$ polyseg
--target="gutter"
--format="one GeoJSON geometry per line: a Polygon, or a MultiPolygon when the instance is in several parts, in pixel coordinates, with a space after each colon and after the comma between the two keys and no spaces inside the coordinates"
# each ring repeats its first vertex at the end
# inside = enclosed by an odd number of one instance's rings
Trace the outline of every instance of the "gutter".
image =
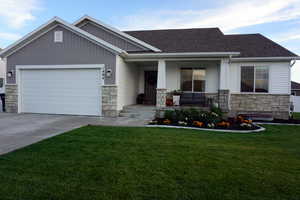
{"type": "Polygon", "coordinates": [[[300,60],[300,57],[299,56],[296,56],[292,57],[253,57],[237,58],[233,58],[231,59],[233,62],[244,61],[242,62],[249,61],[283,61],[296,60],[300,60]]]}
{"type": "Polygon", "coordinates": [[[184,58],[203,57],[221,57],[236,56],[240,55],[240,52],[185,52],[183,53],[143,53],[127,54],[121,54],[126,58],[134,59],[147,58],[184,58]]]}

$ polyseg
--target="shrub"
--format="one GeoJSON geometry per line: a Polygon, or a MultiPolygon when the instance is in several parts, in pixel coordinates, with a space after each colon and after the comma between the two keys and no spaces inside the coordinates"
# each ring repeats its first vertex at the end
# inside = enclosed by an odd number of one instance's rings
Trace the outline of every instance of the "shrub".
{"type": "Polygon", "coordinates": [[[210,111],[217,114],[222,118],[223,118],[224,113],[222,111],[219,107],[213,106],[210,108],[210,111]]]}
{"type": "Polygon", "coordinates": [[[164,114],[164,118],[167,119],[172,120],[174,115],[175,115],[175,112],[172,110],[166,110],[164,114]]]}

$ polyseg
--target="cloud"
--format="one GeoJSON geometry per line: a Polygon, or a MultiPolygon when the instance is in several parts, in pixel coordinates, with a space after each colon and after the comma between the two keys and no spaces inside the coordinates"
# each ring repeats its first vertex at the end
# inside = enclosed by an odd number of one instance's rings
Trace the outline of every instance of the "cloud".
{"type": "Polygon", "coordinates": [[[12,41],[17,40],[21,38],[21,35],[13,33],[10,33],[0,32],[0,38],[3,40],[8,40],[12,41]]]}
{"type": "Polygon", "coordinates": [[[173,11],[169,10],[151,11],[144,11],[135,15],[129,16],[126,17],[122,28],[127,29],[149,29],[172,28],[181,28],[204,27],[219,27],[223,30],[228,32],[240,28],[254,25],[274,22],[291,20],[300,17],[300,0],[264,0],[266,1],[256,0],[249,1],[243,0],[245,1],[233,1],[229,2],[225,5],[220,6],[213,9],[195,10],[173,11]]]}
{"type": "Polygon", "coordinates": [[[0,0],[0,18],[2,18],[5,23],[9,25],[9,26],[17,29],[23,27],[27,21],[35,20],[35,15],[34,17],[33,12],[39,9],[39,0],[0,0]]]}
{"type": "Polygon", "coordinates": [[[299,40],[300,38],[300,30],[292,30],[290,31],[276,35],[274,36],[274,40],[278,42],[286,42],[294,40],[299,40]]]}

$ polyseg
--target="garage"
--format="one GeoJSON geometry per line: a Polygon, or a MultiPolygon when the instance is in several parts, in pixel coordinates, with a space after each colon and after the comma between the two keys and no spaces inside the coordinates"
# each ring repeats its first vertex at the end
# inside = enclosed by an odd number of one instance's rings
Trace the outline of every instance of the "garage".
{"type": "Polygon", "coordinates": [[[101,116],[101,85],[103,84],[102,75],[102,65],[88,65],[84,66],[76,65],[62,65],[60,66],[17,66],[19,93],[19,112],[24,113],[34,113],[57,114],[81,115],[101,116]]]}

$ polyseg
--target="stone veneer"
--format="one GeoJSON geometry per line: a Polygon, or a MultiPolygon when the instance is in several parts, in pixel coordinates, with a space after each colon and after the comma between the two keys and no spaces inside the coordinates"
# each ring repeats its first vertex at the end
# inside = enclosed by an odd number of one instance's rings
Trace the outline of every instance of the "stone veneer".
{"type": "Polygon", "coordinates": [[[119,115],[119,111],[117,109],[117,86],[113,85],[103,85],[102,88],[102,115],[106,117],[116,117],[119,115]]]}
{"type": "Polygon", "coordinates": [[[290,103],[290,95],[272,94],[231,94],[230,103],[231,109],[230,113],[232,114],[230,115],[247,114],[253,114],[257,113],[266,114],[271,114],[274,118],[283,119],[288,119],[289,117],[290,103]]]}
{"type": "Polygon", "coordinates": [[[219,106],[223,112],[228,112],[230,108],[229,107],[230,95],[230,91],[228,90],[219,90],[218,96],[218,100],[219,106]]]}
{"type": "Polygon", "coordinates": [[[5,85],[5,102],[6,112],[11,113],[17,113],[18,111],[18,89],[17,85],[13,84],[9,84],[5,85]]]}
{"type": "Polygon", "coordinates": [[[156,98],[156,107],[161,108],[166,107],[167,90],[168,89],[157,89],[156,98]]]}

